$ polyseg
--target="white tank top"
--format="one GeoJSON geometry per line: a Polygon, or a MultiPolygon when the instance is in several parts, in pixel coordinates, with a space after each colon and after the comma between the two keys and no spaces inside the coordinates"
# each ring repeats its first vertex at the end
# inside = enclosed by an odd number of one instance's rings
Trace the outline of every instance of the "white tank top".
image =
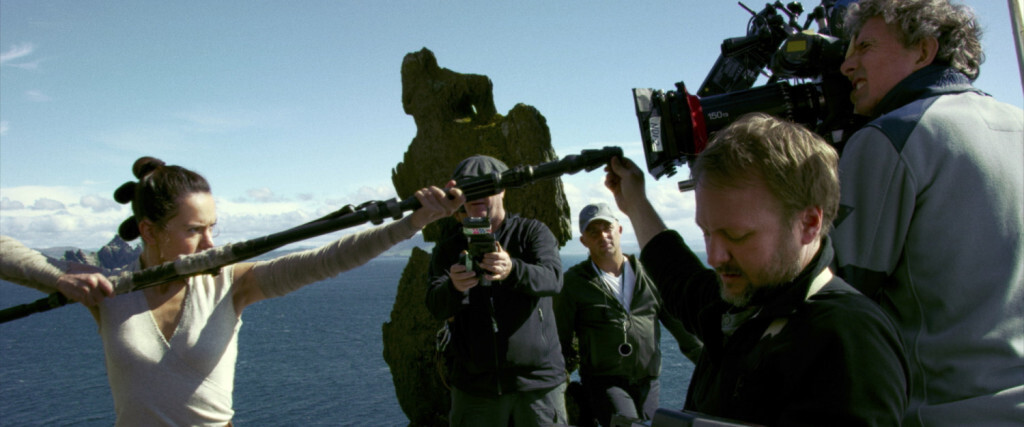
{"type": "Polygon", "coordinates": [[[165,339],[150,311],[143,292],[132,292],[104,300],[100,307],[100,333],[104,346],[108,376],[114,400],[117,426],[155,425],[224,425],[233,418],[232,397],[237,351],[237,335],[242,322],[235,310],[232,297],[233,266],[226,266],[217,276],[201,275],[189,279],[179,324],[169,341],[165,339]]]}

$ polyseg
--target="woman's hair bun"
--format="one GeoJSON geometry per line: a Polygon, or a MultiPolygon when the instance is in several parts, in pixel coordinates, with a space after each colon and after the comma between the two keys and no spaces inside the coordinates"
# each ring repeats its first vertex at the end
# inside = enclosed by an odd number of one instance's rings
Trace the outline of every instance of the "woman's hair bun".
{"type": "Polygon", "coordinates": [[[134,217],[134,216],[128,218],[120,224],[118,231],[118,235],[125,241],[131,241],[139,237],[140,235],[138,223],[134,217]]]}
{"type": "Polygon", "coordinates": [[[138,159],[134,164],[132,170],[135,177],[141,180],[143,178],[148,174],[157,168],[166,165],[163,161],[153,157],[146,156],[138,159]]]}
{"type": "Polygon", "coordinates": [[[123,184],[115,190],[114,194],[114,198],[118,203],[123,204],[127,204],[133,201],[136,187],[137,183],[134,181],[130,181],[123,184]]]}

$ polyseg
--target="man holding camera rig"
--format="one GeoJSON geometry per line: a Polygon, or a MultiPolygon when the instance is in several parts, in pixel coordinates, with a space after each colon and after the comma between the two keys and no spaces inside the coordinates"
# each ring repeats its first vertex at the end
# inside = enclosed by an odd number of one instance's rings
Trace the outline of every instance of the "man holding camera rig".
{"type": "Polygon", "coordinates": [[[911,394],[905,425],[1019,425],[1024,419],[1024,260],[1024,111],[996,100],[972,86],[983,58],[978,24],[970,8],[943,0],[860,0],[848,9],[845,30],[852,39],[841,71],[854,84],[851,96],[855,112],[873,119],[847,141],[840,160],[841,210],[833,234],[839,274],[867,295],[875,298],[899,326],[910,363],[911,394]]]}
{"type": "Polygon", "coordinates": [[[657,286],[668,310],[705,343],[688,389],[685,410],[765,425],[899,425],[908,401],[906,363],[896,327],[877,305],[830,272],[833,250],[827,233],[840,201],[836,151],[823,140],[801,126],[760,113],[746,115],[717,133],[690,168],[695,187],[697,225],[704,231],[709,270],[674,231],[668,229],[645,195],[643,172],[630,160],[613,158],[605,181],[620,209],[630,218],[641,246],[641,262],[657,286]]]}
{"type": "Polygon", "coordinates": [[[679,343],[680,349],[695,362],[702,343],[681,327],[681,323],[668,315],[655,286],[636,257],[623,254],[620,243],[622,228],[611,207],[604,203],[586,205],[579,213],[580,241],[588,250],[589,258],[565,271],[563,292],[555,297],[555,310],[563,352],[569,361],[576,355],[572,343],[574,334],[578,339],[580,372],[584,404],[602,426],[610,426],[613,414],[618,414],[634,419],[651,420],[659,404],[661,360],[659,319],[664,321],[679,343]]]}
{"type": "MultiPolygon", "coordinates": [[[[491,253],[467,255],[479,269],[469,269],[459,258],[470,247],[463,233],[452,233],[436,244],[432,254],[430,271],[431,281],[426,300],[429,311],[438,319],[447,319],[451,335],[449,346],[452,394],[450,426],[505,426],[512,420],[516,427],[567,424],[564,395],[567,380],[551,300],[562,289],[562,270],[557,241],[548,227],[539,221],[505,213],[502,192],[485,198],[467,201],[463,211],[455,215],[457,220],[483,217],[488,219],[496,244],[491,253]]],[[[456,186],[466,179],[508,170],[506,164],[489,156],[476,155],[463,160],[456,168],[449,186],[456,186]]]]}

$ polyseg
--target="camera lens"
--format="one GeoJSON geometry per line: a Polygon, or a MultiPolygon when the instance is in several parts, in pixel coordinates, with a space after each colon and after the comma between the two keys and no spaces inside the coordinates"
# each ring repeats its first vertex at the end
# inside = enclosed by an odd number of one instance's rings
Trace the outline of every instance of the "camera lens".
{"type": "Polygon", "coordinates": [[[625,357],[630,356],[633,350],[632,346],[628,343],[623,343],[618,346],[618,351],[620,355],[621,356],[625,357]]]}

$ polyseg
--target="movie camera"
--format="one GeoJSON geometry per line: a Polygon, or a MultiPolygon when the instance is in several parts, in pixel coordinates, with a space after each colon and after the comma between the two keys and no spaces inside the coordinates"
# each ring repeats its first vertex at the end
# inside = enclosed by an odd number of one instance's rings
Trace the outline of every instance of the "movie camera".
{"type": "MultiPolygon", "coordinates": [[[[655,178],[674,175],[677,167],[693,160],[706,146],[710,135],[747,113],[762,112],[805,125],[841,151],[844,140],[862,124],[862,119],[854,115],[849,97],[851,84],[840,72],[847,44],[841,28],[842,18],[849,1],[823,0],[807,17],[803,26],[798,21],[804,7],[796,1],[784,6],[780,1],[768,4],[758,13],[741,4],[752,16],[748,23],[746,36],[726,39],[721,46],[721,54],[696,94],[690,94],[683,82],[676,83],[676,89],[665,92],[654,89],[634,88],[633,93],[648,171],[655,178]],[[765,86],[751,88],[761,74],[768,77],[765,86]],[[816,23],[817,31],[809,28],[816,23]]],[[[678,184],[684,192],[692,187],[688,180],[678,184]]]]}
{"type": "Polygon", "coordinates": [[[485,274],[490,274],[490,272],[484,271],[479,264],[482,260],[484,255],[496,251],[496,242],[492,231],[489,217],[466,217],[463,221],[463,233],[466,237],[468,246],[467,251],[460,254],[459,263],[465,266],[467,271],[474,271],[480,279],[480,286],[490,286],[490,281],[482,277],[485,274]]]}

